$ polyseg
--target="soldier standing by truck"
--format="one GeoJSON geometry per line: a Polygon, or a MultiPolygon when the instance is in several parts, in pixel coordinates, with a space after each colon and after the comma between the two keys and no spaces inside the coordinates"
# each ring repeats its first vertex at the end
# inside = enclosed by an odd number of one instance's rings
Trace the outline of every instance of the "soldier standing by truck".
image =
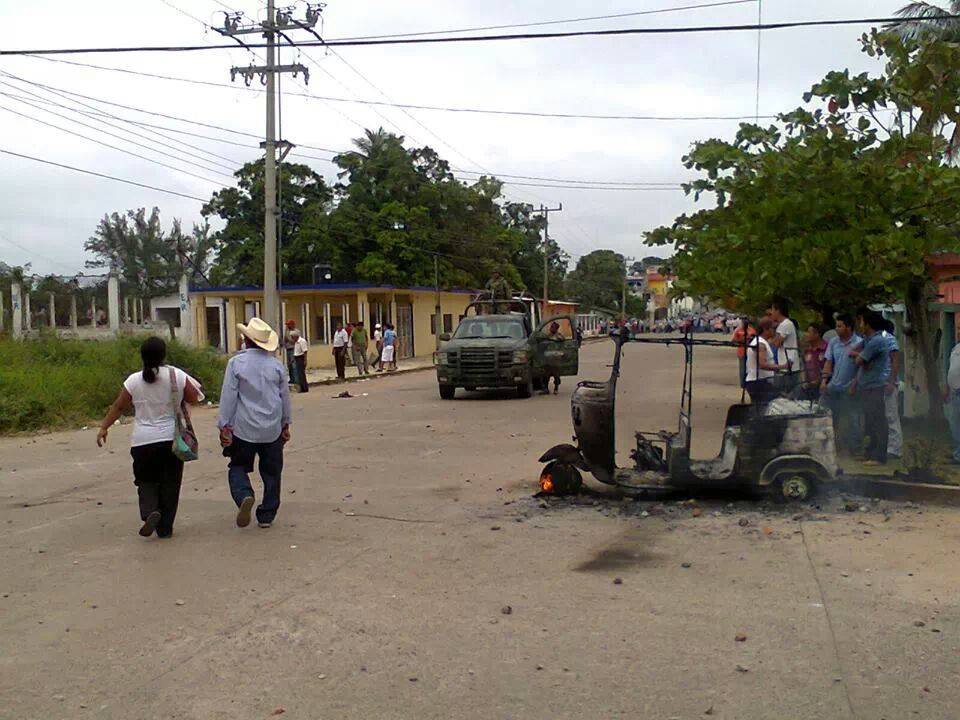
{"type": "MultiPolygon", "coordinates": [[[[554,352],[548,350],[544,353],[545,357],[545,379],[542,394],[550,395],[549,384],[551,377],[553,381],[553,394],[557,395],[561,383],[560,368],[553,358],[554,352]]],[[[555,343],[562,343],[565,339],[560,332],[560,324],[557,322],[552,322],[549,327],[545,339],[555,343]]]]}

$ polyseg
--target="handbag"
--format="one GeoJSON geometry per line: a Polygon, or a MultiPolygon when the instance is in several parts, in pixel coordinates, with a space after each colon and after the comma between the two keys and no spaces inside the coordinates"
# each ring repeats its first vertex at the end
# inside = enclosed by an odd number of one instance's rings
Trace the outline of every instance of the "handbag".
{"type": "Polygon", "coordinates": [[[183,462],[198,460],[198,441],[191,422],[189,414],[183,402],[177,402],[177,384],[175,371],[173,367],[168,367],[169,373],[172,403],[174,407],[175,421],[175,435],[172,445],[172,453],[183,462]]]}

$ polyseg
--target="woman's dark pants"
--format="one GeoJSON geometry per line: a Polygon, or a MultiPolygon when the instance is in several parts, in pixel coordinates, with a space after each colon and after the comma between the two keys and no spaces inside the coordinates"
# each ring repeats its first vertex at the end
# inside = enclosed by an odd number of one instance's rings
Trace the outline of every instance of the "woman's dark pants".
{"type": "Polygon", "coordinates": [[[164,537],[171,535],[177,512],[183,473],[183,462],[172,453],[172,440],[131,448],[135,481],[138,491],[141,520],[145,521],[152,512],[159,511],[162,516],[157,526],[157,536],[164,537]]]}

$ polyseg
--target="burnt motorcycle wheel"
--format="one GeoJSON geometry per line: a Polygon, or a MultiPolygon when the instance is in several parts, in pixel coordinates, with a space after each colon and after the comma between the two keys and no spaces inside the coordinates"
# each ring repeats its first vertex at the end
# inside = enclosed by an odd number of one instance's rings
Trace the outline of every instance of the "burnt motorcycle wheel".
{"type": "Polygon", "coordinates": [[[812,497],[815,489],[814,480],[810,474],[801,472],[787,472],[777,476],[775,483],[775,491],[783,501],[792,502],[804,502],[812,497]]]}

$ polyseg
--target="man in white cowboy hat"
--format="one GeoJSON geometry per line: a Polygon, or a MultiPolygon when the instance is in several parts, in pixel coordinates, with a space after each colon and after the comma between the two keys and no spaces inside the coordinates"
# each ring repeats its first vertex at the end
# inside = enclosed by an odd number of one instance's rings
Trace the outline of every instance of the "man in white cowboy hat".
{"type": "Polygon", "coordinates": [[[284,444],[290,440],[291,406],[285,367],[276,356],[279,340],[277,333],[263,320],[254,317],[247,325],[236,325],[244,338],[245,350],[232,357],[228,362],[222,387],[218,422],[221,443],[225,449],[224,454],[230,458],[228,476],[231,494],[238,507],[236,523],[239,528],[250,524],[252,509],[255,501],[249,475],[253,471],[255,458],[259,457],[259,471],[264,485],[263,500],[255,512],[260,528],[270,528],[279,507],[284,444]]]}

